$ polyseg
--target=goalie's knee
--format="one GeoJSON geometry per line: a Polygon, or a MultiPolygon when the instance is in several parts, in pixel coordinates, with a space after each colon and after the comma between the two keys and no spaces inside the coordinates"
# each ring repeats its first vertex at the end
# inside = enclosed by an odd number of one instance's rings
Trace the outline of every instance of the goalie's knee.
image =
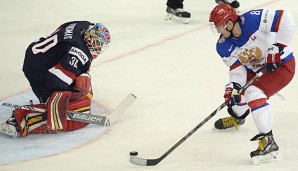
{"type": "MultiPolygon", "coordinates": [[[[69,103],[68,109],[71,110],[78,112],[81,112],[86,114],[90,114],[91,112],[91,99],[87,97],[86,97],[79,100],[74,101],[69,103]]],[[[67,121],[67,131],[71,131],[79,129],[84,127],[88,125],[88,123],[79,122],[68,120],[67,121]]]]}
{"type": "Polygon", "coordinates": [[[69,100],[71,96],[71,92],[55,92],[51,97],[48,103],[48,116],[47,123],[48,127],[52,130],[59,131],[71,131],[79,129],[89,124],[86,123],[78,122],[70,120],[67,119],[67,110],[72,110],[78,112],[90,113],[91,107],[91,99],[87,97],[77,100],[70,102],[69,101],[69,100]]]}
{"type": "Polygon", "coordinates": [[[54,92],[51,96],[48,102],[48,107],[47,105],[48,113],[47,124],[50,129],[59,131],[60,130],[65,130],[67,127],[67,113],[68,105],[71,94],[71,92],[54,92]]]}

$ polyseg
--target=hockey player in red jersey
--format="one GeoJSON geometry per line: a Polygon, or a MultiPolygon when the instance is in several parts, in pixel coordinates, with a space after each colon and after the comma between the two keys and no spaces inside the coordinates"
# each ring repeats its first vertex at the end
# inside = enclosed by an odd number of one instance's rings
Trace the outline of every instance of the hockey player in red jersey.
{"type": "Polygon", "coordinates": [[[220,129],[226,129],[244,123],[244,119],[250,111],[259,132],[256,136],[251,139],[252,141],[259,140],[259,145],[257,149],[249,154],[255,164],[277,160],[281,159],[278,153],[279,148],[273,137],[272,131],[273,123],[273,113],[270,105],[268,99],[290,83],[295,73],[295,59],[291,47],[291,42],[295,28],[294,20],[292,16],[289,12],[282,10],[273,10],[261,9],[249,11],[240,16],[237,15],[235,10],[230,6],[226,4],[220,4],[215,7],[210,14],[209,20],[214,32],[221,33],[216,45],[216,50],[223,61],[229,68],[229,81],[225,88],[224,97],[228,107],[228,113],[232,116],[220,119],[215,122],[215,128],[220,129]],[[257,73],[265,68],[268,70],[261,77],[245,90],[242,94],[238,94],[238,90],[257,73]]]}
{"type": "Polygon", "coordinates": [[[67,110],[72,110],[86,113],[90,113],[92,95],[91,78],[88,72],[92,61],[108,47],[110,43],[110,34],[107,28],[103,25],[99,23],[94,24],[87,21],[74,21],[63,24],[54,32],[49,36],[41,38],[37,41],[30,44],[26,51],[23,67],[23,71],[30,84],[34,93],[39,100],[40,104],[30,106],[37,108],[45,109],[47,112],[40,112],[28,109],[15,109],[11,117],[4,123],[0,123],[0,133],[15,137],[23,137],[31,133],[45,133],[69,131],[80,129],[88,124],[84,123],[67,120],[67,110]]]}

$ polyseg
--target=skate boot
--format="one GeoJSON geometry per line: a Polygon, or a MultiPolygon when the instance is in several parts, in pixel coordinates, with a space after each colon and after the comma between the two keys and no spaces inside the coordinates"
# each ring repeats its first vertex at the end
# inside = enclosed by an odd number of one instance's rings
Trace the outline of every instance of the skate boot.
{"type": "Polygon", "coordinates": [[[0,133],[13,137],[18,137],[20,136],[20,132],[13,114],[11,118],[10,118],[4,123],[0,123],[0,133]]]}
{"type": "Polygon", "coordinates": [[[254,164],[266,163],[276,161],[281,160],[281,157],[278,152],[279,148],[275,141],[274,140],[272,133],[272,131],[268,132],[270,133],[264,134],[259,134],[252,138],[251,141],[254,141],[259,140],[258,145],[259,143],[257,150],[251,152],[250,155],[254,164]]]}
{"type": "Polygon", "coordinates": [[[245,123],[245,119],[237,119],[231,116],[223,118],[222,118],[218,120],[214,123],[214,127],[217,129],[227,129],[232,127],[236,127],[234,128],[238,129],[238,126],[243,125],[245,123]]]}
{"type": "Polygon", "coordinates": [[[167,14],[166,20],[172,20],[176,22],[186,24],[190,22],[191,15],[190,13],[186,11],[181,8],[173,9],[169,7],[168,6],[166,10],[167,14]]]}
{"type": "Polygon", "coordinates": [[[225,3],[233,7],[237,13],[240,13],[239,6],[240,8],[240,3],[236,0],[216,0],[214,1],[218,4],[225,3]]]}

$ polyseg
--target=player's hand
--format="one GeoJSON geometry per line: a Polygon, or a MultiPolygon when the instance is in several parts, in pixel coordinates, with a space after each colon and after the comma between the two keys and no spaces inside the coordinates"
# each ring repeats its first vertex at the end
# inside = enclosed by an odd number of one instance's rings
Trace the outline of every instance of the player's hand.
{"type": "Polygon", "coordinates": [[[240,88],[241,90],[241,85],[238,83],[232,82],[228,84],[227,84],[225,88],[224,99],[225,97],[225,103],[226,103],[228,107],[230,107],[238,103],[240,103],[241,99],[241,95],[239,93],[240,88]]]}
{"type": "Polygon", "coordinates": [[[74,89],[78,91],[83,93],[85,95],[90,91],[91,85],[91,77],[89,73],[87,72],[88,73],[83,73],[77,77],[76,77],[74,89]]]}
{"type": "Polygon", "coordinates": [[[266,65],[267,70],[272,73],[273,72],[278,68],[279,68],[282,62],[281,61],[280,57],[283,53],[283,48],[284,50],[285,45],[278,43],[272,45],[268,48],[267,52],[266,65]]]}

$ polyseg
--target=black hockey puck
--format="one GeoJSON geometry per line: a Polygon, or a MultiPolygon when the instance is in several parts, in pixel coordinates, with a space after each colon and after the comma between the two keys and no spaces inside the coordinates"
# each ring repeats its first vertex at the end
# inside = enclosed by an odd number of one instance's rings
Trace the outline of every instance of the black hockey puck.
{"type": "Polygon", "coordinates": [[[136,151],[131,151],[130,154],[130,156],[137,156],[138,154],[138,152],[136,151]]]}

